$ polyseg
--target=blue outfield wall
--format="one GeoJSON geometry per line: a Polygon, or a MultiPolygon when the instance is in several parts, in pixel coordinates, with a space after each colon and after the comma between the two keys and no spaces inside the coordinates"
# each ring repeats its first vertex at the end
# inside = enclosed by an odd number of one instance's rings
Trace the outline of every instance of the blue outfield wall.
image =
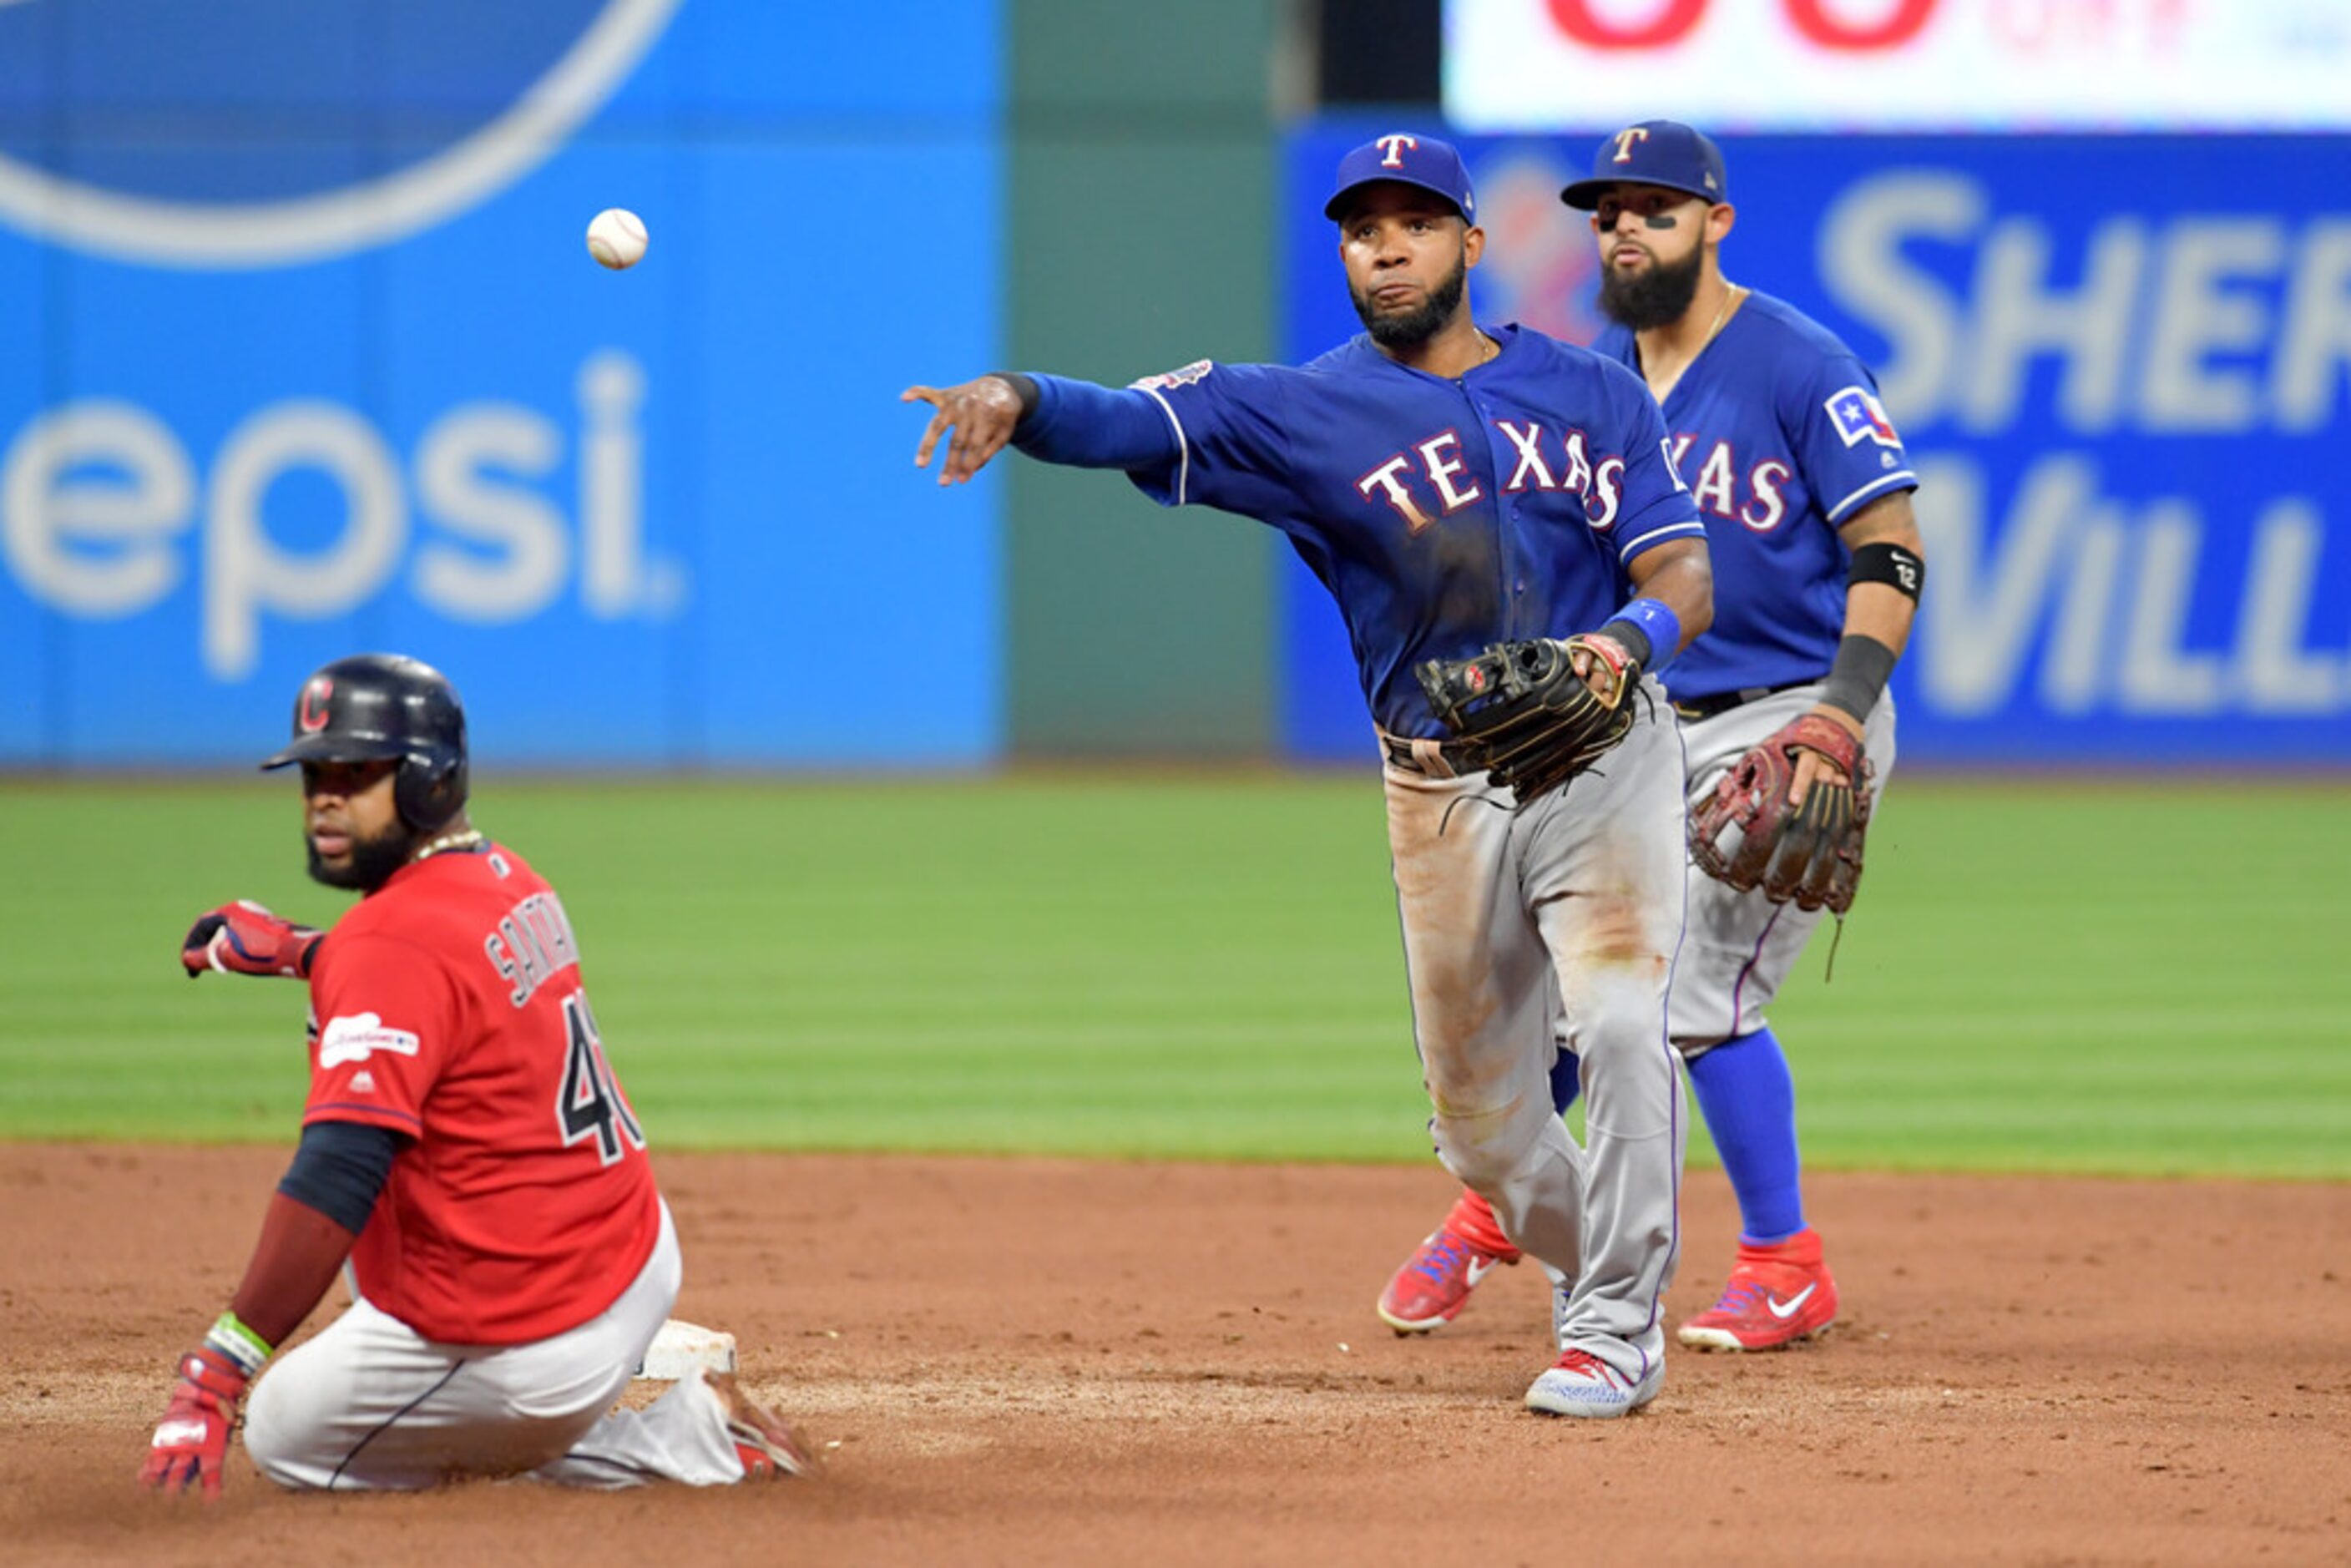
{"type": "Polygon", "coordinates": [[[920,421],[894,399],[914,367],[988,364],[1000,358],[1003,46],[998,0],[854,7],[735,0],[83,0],[0,10],[0,765],[205,763],[248,759],[275,743],[306,671],[357,648],[399,648],[443,665],[465,692],[484,758],[516,762],[962,765],[1001,750],[1000,540],[995,485],[940,495],[906,471],[920,421]],[[608,274],[583,249],[588,218],[611,204],[640,212],[653,242],[638,268],[608,274]]]}
{"type": "MultiPolygon", "coordinates": [[[[1917,502],[1931,563],[1913,647],[1896,677],[1905,762],[2017,764],[2341,765],[2351,762],[2351,138],[2321,137],[1755,137],[1722,139],[1739,218],[1722,255],[1728,277],[1783,297],[1837,331],[1871,364],[1923,477],[1917,502]]],[[[1460,138],[1479,189],[1489,246],[1471,288],[1481,319],[1520,320],[1581,342],[1594,333],[1595,246],[1583,218],[1557,203],[1560,186],[1587,171],[1603,129],[1555,138],[1460,138]]],[[[1303,361],[1357,330],[1322,202],[1340,153],[1392,125],[1348,120],[1301,127],[1287,148],[1287,353],[1303,361]]],[[[1343,632],[1321,587],[1293,559],[1283,589],[1287,747],[1300,759],[1367,758],[1369,730],[1343,632]]]]}

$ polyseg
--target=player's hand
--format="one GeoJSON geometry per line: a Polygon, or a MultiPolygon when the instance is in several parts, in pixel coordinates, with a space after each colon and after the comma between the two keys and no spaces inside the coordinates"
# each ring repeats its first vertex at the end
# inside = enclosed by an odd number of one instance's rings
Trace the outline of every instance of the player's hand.
{"type": "MultiPolygon", "coordinates": [[[[1844,770],[1828,756],[1809,747],[1797,747],[1794,752],[1795,760],[1788,798],[1791,808],[1801,808],[1816,778],[1834,784],[1850,783],[1844,770]]],[[[1844,710],[1826,705],[1815,705],[1810,715],[1830,720],[1860,742],[1864,737],[1863,727],[1844,710]]]]}
{"type": "Polygon", "coordinates": [[[953,436],[939,469],[938,483],[943,486],[967,481],[1008,443],[1023,412],[1019,394],[1001,377],[989,375],[944,390],[918,384],[901,392],[901,402],[925,402],[933,405],[935,411],[920,441],[914,461],[916,467],[927,467],[941,438],[952,429],[953,436]]]}
{"type": "Polygon", "coordinates": [[[140,1480],[148,1487],[167,1491],[183,1491],[200,1483],[204,1496],[215,1499],[221,1494],[226,1446],[249,1378],[239,1367],[214,1350],[200,1347],[183,1357],[164,1416],[156,1427],[140,1480]]]}
{"type": "Polygon", "coordinates": [[[1638,679],[1638,670],[1628,650],[1613,636],[1592,632],[1578,638],[1570,656],[1571,668],[1602,701],[1614,708],[1625,688],[1638,679]]]}
{"type": "Polygon", "coordinates": [[[191,979],[208,970],[259,976],[308,977],[323,932],[286,921],[256,903],[240,900],[208,912],[193,925],[183,941],[182,961],[191,979]]]}

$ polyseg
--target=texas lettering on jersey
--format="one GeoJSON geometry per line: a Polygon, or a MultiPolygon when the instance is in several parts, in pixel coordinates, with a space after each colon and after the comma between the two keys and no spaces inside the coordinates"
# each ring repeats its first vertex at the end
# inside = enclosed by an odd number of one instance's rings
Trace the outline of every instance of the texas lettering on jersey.
{"type": "MultiPolygon", "coordinates": [[[[1505,495],[1566,491],[1580,497],[1590,527],[1604,533],[1614,525],[1621,499],[1625,461],[1606,455],[1595,465],[1587,455],[1588,436],[1580,427],[1552,433],[1537,421],[1496,419],[1491,425],[1505,439],[1513,466],[1501,488],[1505,495]]],[[[1449,515],[1485,497],[1484,488],[1469,473],[1458,432],[1449,429],[1392,455],[1355,482],[1355,488],[1367,498],[1385,501],[1416,534],[1437,519],[1422,502],[1434,504],[1437,516],[1449,515]]],[[[1688,488],[1675,470],[1677,455],[1669,441],[1662,447],[1677,488],[1688,488]]]]}
{"type": "MultiPolygon", "coordinates": [[[[1700,511],[1762,533],[1778,526],[1788,514],[1784,488],[1795,471],[1788,461],[1775,455],[1756,463],[1743,472],[1730,441],[1717,440],[1696,465],[1690,492],[1700,511]]],[[[1690,455],[1698,437],[1684,432],[1669,439],[1669,455],[1678,471],[1691,470],[1690,455]]]]}

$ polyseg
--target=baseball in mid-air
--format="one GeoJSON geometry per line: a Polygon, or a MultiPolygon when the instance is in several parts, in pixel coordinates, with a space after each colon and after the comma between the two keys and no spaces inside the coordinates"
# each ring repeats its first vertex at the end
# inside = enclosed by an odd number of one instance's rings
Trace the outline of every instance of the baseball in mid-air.
{"type": "Polygon", "coordinates": [[[586,244],[590,254],[602,267],[616,270],[629,268],[643,257],[648,246],[648,233],[643,221],[632,211],[611,207],[597,214],[587,229],[586,244]]]}

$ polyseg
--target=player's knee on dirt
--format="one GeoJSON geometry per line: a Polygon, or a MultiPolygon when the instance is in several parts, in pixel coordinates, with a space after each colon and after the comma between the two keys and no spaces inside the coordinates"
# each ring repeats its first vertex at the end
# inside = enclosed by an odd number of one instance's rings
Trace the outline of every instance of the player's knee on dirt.
{"type": "Polygon", "coordinates": [[[319,1436],[297,1408],[303,1402],[288,1383],[282,1366],[265,1374],[246,1399],[242,1431],[246,1450],[264,1477],[281,1487],[302,1490],[325,1484],[316,1463],[319,1436]]]}

